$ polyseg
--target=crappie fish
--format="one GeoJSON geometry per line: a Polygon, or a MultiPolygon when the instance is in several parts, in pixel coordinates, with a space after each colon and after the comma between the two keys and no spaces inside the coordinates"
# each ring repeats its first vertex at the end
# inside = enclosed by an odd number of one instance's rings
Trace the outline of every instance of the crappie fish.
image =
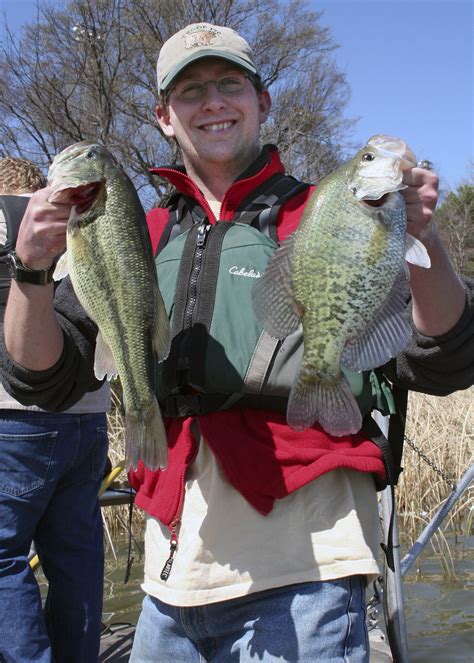
{"type": "Polygon", "coordinates": [[[259,322],[270,335],[282,340],[302,324],[304,352],[301,364],[290,394],[287,409],[287,422],[294,430],[305,430],[316,421],[329,433],[336,436],[356,433],[362,426],[361,413],[342,370],[342,365],[355,372],[368,370],[384,364],[403,350],[411,338],[412,329],[405,315],[408,272],[405,260],[429,268],[429,257],[422,243],[407,234],[406,207],[401,194],[403,171],[416,166],[416,157],[401,139],[380,135],[374,137],[350,160],[320,182],[309,200],[297,230],[282,243],[270,261],[263,276],[256,284],[252,294],[255,313],[259,322]],[[364,201],[383,198],[377,207],[364,201]]]}
{"type": "Polygon", "coordinates": [[[74,290],[85,311],[98,327],[94,364],[95,375],[99,379],[120,376],[124,398],[125,422],[126,462],[136,467],[139,458],[150,468],[164,467],[167,462],[166,434],[153,387],[154,362],[162,360],[168,355],[170,340],[169,323],[160,291],[143,209],[132,182],[104,146],[90,142],[82,142],[69,146],[55,157],[48,173],[48,185],[54,187],[50,202],[74,202],[67,228],[67,251],[59,260],[53,277],[57,280],[69,273],[74,290]]]}

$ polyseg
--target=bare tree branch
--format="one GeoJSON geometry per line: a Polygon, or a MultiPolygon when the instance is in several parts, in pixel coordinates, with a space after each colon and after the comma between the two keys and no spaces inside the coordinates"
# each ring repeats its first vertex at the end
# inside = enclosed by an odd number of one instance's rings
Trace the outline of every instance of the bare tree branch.
{"type": "Polygon", "coordinates": [[[310,180],[318,179],[335,167],[346,149],[353,121],[344,117],[349,92],[345,77],[335,66],[331,56],[337,47],[328,28],[322,25],[322,14],[310,10],[305,0],[282,2],[275,0],[71,0],[64,9],[45,3],[39,6],[36,20],[25,25],[18,37],[7,30],[0,46],[0,64],[6,73],[0,81],[0,111],[5,123],[0,129],[0,153],[26,156],[47,167],[56,153],[70,143],[85,139],[100,140],[112,150],[132,177],[146,206],[154,203],[164,192],[164,184],[149,173],[149,168],[175,157],[176,146],[163,138],[153,117],[156,100],[156,59],[162,43],[175,32],[189,23],[206,21],[234,28],[246,37],[253,49],[259,70],[272,95],[274,111],[264,130],[264,140],[279,143],[284,163],[290,172],[310,180]]]}

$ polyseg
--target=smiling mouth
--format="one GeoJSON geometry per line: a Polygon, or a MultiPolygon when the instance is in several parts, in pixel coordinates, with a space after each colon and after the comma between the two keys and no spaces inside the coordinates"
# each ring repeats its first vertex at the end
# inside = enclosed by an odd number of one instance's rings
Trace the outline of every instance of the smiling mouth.
{"type": "Polygon", "coordinates": [[[233,121],[226,121],[224,122],[215,123],[203,125],[202,124],[201,129],[208,132],[217,132],[225,130],[231,128],[236,123],[233,121]]]}

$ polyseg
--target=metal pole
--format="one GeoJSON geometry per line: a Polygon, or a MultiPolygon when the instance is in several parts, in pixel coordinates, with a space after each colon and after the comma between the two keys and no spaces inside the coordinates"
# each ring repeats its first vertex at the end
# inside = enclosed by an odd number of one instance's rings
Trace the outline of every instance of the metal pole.
{"type": "Polygon", "coordinates": [[[453,506],[474,478],[474,466],[471,465],[463,476],[447,499],[426,527],[412,546],[401,562],[401,571],[402,577],[404,577],[440,525],[453,506]]]}
{"type": "MultiPolygon", "coordinates": [[[[393,544],[394,572],[385,565],[384,602],[384,612],[388,638],[393,657],[395,663],[409,663],[405,615],[404,608],[403,582],[400,563],[400,549],[399,536],[396,513],[396,505],[392,503],[391,488],[387,487],[381,493],[382,519],[385,542],[387,538],[391,514],[393,508],[394,520],[392,536],[393,544]]],[[[379,412],[374,412],[373,416],[384,435],[388,436],[388,417],[383,417],[379,412]]]]}

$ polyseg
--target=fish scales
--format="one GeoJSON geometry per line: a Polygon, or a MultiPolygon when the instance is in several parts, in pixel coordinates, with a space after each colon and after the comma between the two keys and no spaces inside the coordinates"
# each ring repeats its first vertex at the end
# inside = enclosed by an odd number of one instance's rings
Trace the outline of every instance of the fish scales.
{"type": "Polygon", "coordinates": [[[142,207],[132,183],[104,147],[93,144],[83,143],[72,146],[56,157],[51,169],[51,183],[54,187],[56,199],[66,199],[76,196],[87,183],[101,184],[94,192],[92,203],[85,211],[79,212],[74,207],[68,225],[67,256],[63,257],[59,272],[69,272],[76,295],[88,314],[96,323],[99,329],[95,359],[95,372],[99,379],[119,374],[124,397],[126,450],[127,462],[135,466],[140,458],[149,467],[165,466],[166,460],[166,435],[154,392],[154,361],[165,358],[169,347],[169,323],[158,287],[156,272],[142,207]],[[86,163],[87,154],[92,154],[97,164],[86,163]],[[62,163],[61,155],[70,155],[66,163],[62,163]]]}
{"type": "Polygon", "coordinates": [[[326,193],[321,204],[302,221],[309,228],[295,237],[295,263],[294,284],[297,301],[310,303],[309,321],[311,332],[305,336],[305,361],[322,374],[340,374],[340,354],[344,345],[352,336],[356,336],[366,327],[380,303],[388,294],[400,267],[404,243],[404,219],[401,215],[398,232],[388,236],[383,227],[374,229],[374,222],[372,218],[353,209],[348,199],[340,210],[334,203],[338,199],[347,197],[342,184],[334,182],[326,193]],[[331,356],[330,363],[324,361],[325,356],[331,356]],[[306,278],[311,273],[312,279],[306,278]]]}
{"type": "Polygon", "coordinates": [[[415,166],[416,158],[403,142],[389,137],[376,136],[351,160],[320,182],[307,205],[297,230],[277,250],[262,278],[255,286],[253,296],[256,315],[264,329],[282,339],[301,323],[304,342],[303,359],[290,394],[287,412],[288,423],[297,430],[302,430],[317,422],[330,433],[338,436],[358,432],[362,423],[361,414],[342,371],[343,365],[352,370],[367,370],[383,364],[403,349],[411,336],[411,328],[405,316],[404,296],[406,284],[403,268],[406,240],[406,208],[401,194],[403,170],[415,166]],[[364,199],[375,200],[386,196],[377,206],[368,204],[364,199]]]}
{"type": "MultiPolygon", "coordinates": [[[[77,294],[85,309],[95,321],[110,346],[123,345],[122,352],[116,359],[117,367],[128,402],[130,410],[138,411],[145,395],[151,400],[149,382],[146,378],[152,372],[152,363],[147,342],[148,330],[143,327],[142,319],[134,315],[137,299],[142,295],[146,281],[146,263],[140,259],[139,242],[127,223],[119,224],[110,223],[109,219],[118,215],[125,219],[129,218],[134,212],[118,192],[110,191],[113,187],[106,187],[107,198],[106,213],[100,220],[85,227],[78,235],[77,245],[73,248],[75,255],[71,277],[76,285],[77,294]],[[125,280],[128,284],[120,298],[113,296],[115,285],[125,280]],[[91,261],[97,266],[93,271],[89,268],[91,261]],[[124,253],[120,248],[125,246],[130,249],[124,253]],[[136,372],[128,369],[133,366],[137,367],[136,372]],[[82,243],[84,252],[79,252],[82,243]]],[[[152,320],[151,299],[144,299],[144,320],[152,320]]]]}

